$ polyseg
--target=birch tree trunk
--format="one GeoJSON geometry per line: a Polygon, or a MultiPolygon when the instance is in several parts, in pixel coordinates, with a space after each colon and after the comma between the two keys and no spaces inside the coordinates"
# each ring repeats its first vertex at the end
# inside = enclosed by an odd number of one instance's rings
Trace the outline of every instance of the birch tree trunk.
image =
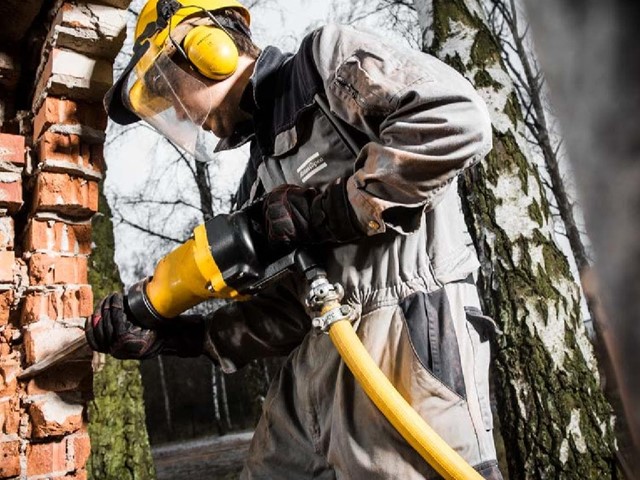
{"type": "Polygon", "coordinates": [[[610,408],[599,387],[594,356],[581,319],[578,288],[572,277],[567,260],[554,242],[551,216],[538,171],[530,158],[523,132],[522,118],[511,80],[502,63],[499,46],[487,28],[478,0],[415,0],[423,35],[424,49],[453,66],[473,83],[487,104],[492,118],[495,148],[482,163],[465,174],[460,187],[467,222],[482,264],[479,283],[485,309],[496,319],[504,333],[498,340],[496,356],[496,394],[511,479],[612,478],[615,474],[610,408]]]}

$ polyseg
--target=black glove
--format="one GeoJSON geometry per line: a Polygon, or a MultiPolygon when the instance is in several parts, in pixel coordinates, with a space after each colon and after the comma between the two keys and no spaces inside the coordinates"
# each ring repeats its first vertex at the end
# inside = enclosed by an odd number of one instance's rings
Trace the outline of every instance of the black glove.
{"type": "Polygon", "coordinates": [[[94,313],[87,321],[85,325],[85,333],[88,343],[94,351],[108,353],[118,359],[141,359],[153,357],[159,353],[160,345],[157,331],[142,328],[132,323],[125,312],[124,307],[123,296],[119,293],[113,293],[104,298],[94,313]]]}
{"type": "Polygon", "coordinates": [[[199,317],[180,317],[174,320],[167,326],[160,329],[146,329],[135,324],[135,320],[125,304],[121,293],[113,293],[104,298],[94,313],[87,321],[85,325],[85,336],[91,348],[95,351],[107,353],[119,359],[146,359],[154,357],[161,353],[186,357],[193,357],[198,356],[202,353],[204,336],[204,321],[199,317]]]}
{"type": "Polygon", "coordinates": [[[307,244],[332,243],[341,243],[353,241],[365,235],[363,231],[359,228],[357,220],[348,200],[346,190],[346,183],[340,179],[322,192],[312,188],[308,188],[287,184],[277,187],[266,195],[262,204],[262,212],[265,232],[269,241],[277,243],[302,245],[307,244]]]}

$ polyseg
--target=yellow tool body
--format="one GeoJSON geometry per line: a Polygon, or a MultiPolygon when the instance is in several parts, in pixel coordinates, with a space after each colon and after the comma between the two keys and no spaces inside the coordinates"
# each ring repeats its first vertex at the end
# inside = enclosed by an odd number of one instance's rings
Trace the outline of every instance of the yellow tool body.
{"type": "Polygon", "coordinates": [[[161,259],[146,286],[146,293],[152,305],[158,314],[166,318],[172,318],[177,316],[190,308],[210,298],[234,298],[239,295],[237,291],[226,284],[221,272],[211,253],[204,225],[199,225],[194,231],[193,237],[161,259]]]}
{"type": "Polygon", "coordinates": [[[402,436],[438,473],[448,480],[478,479],[483,478],[433,430],[399,393],[369,355],[350,323],[354,314],[350,306],[340,304],[344,292],[339,284],[329,285],[324,270],[305,252],[294,251],[285,261],[277,261],[273,267],[258,268],[256,251],[252,242],[248,220],[240,213],[229,215],[220,215],[195,229],[193,237],[170,253],[160,261],[153,276],[133,286],[128,295],[129,307],[138,321],[148,321],[150,327],[167,321],[208,298],[242,298],[244,294],[256,292],[266,277],[277,278],[282,271],[295,269],[305,274],[309,287],[307,305],[321,316],[312,320],[314,326],[328,333],[342,358],[368,396],[402,436]]]}

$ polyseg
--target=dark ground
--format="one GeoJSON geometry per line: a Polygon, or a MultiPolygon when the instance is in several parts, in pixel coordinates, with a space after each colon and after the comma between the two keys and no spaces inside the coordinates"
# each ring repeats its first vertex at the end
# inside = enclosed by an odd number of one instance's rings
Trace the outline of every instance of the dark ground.
{"type": "Polygon", "coordinates": [[[157,474],[157,480],[233,480],[237,479],[248,450],[249,445],[253,432],[243,432],[208,438],[171,444],[166,444],[153,448],[152,452],[157,474]]]}

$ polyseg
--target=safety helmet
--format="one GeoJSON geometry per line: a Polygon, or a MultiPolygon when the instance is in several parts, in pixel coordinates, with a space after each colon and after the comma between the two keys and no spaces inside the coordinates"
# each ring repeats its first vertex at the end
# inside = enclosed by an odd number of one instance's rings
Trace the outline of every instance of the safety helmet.
{"type": "Polygon", "coordinates": [[[141,10],[135,29],[135,40],[132,58],[122,74],[105,96],[105,107],[111,119],[123,126],[143,119],[161,133],[197,157],[198,137],[203,133],[201,127],[210,113],[205,82],[188,70],[192,69],[208,79],[219,81],[226,79],[236,71],[238,59],[238,49],[229,34],[231,30],[250,36],[248,28],[250,17],[248,10],[236,0],[149,0],[141,10]],[[219,14],[228,9],[236,10],[244,18],[246,25],[219,14]],[[187,69],[180,67],[180,63],[189,65],[187,69]]]}

